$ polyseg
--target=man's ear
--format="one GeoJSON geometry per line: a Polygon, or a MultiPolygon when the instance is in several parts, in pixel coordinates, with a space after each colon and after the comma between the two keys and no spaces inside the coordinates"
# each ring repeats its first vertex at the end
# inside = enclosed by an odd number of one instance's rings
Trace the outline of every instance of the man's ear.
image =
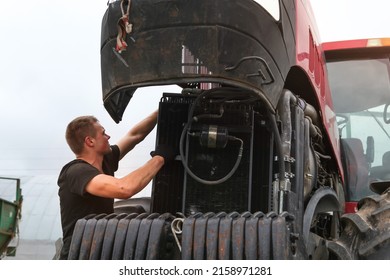
{"type": "Polygon", "coordinates": [[[85,144],[89,147],[93,147],[94,145],[94,139],[92,137],[88,136],[86,137],[85,138],[85,144]]]}

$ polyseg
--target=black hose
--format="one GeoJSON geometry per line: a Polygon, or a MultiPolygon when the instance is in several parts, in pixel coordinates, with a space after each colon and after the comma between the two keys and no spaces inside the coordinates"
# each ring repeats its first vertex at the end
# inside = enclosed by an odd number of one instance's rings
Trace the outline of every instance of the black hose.
{"type": "Polygon", "coordinates": [[[239,138],[232,136],[228,136],[230,140],[240,141],[240,146],[236,162],[231,170],[227,175],[220,179],[212,181],[203,179],[193,173],[188,166],[184,154],[184,150],[183,150],[185,135],[187,131],[188,127],[187,123],[183,129],[180,139],[179,148],[182,163],[187,173],[195,180],[200,183],[207,185],[215,185],[220,184],[226,181],[231,178],[231,177],[236,171],[241,161],[243,150],[243,140],[239,138]]]}
{"type": "Polygon", "coordinates": [[[283,148],[281,139],[277,125],[276,120],[276,118],[268,109],[267,112],[272,128],[274,132],[276,152],[278,157],[279,177],[278,177],[280,181],[285,179],[285,165],[283,152],[283,148]]]}

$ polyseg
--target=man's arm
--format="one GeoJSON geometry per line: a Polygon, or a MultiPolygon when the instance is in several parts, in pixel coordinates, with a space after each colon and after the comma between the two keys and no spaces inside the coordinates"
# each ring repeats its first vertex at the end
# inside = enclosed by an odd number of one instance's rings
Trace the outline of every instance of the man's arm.
{"type": "Polygon", "coordinates": [[[136,125],[122,138],[121,138],[117,144],[120,151],[120,155],[119,159],[121,159],[131,150],[139,143],[152,131],[155,126],[157,122],[158,111],[155,111],[150,115],[136,125]]]}
{"type": "Polygon", "coordinates": [[[112,176],[101,174],[96,176],[88,183],[86,187],[86,191],[91,194],[97,196],[111,198],[126,199],[131,197],[136,194],[140,191],[147,186],[147,185],[153,178],[164,164],[164,157],[157,155],[152,158],[146,163],[141,167],[130,173],[124,177],[118,179],[112,176]]]}

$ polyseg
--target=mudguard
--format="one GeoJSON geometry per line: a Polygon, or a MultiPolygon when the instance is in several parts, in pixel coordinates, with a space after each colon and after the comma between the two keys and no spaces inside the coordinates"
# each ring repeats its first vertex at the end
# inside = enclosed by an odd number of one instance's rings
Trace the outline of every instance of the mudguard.
{"type": "MultiPolygon", "coordinates": [[[[101,69],[104,106],[116,123],[120,121],[125,109],[137,88],[147,86],[173,84],[219,83],[249,89],[265,99],[268,104],[275,106],[279,98],[287,73],[290,68],[290,60],[281,31],[275,19],[253,0],[232,1],[228,0],[206,0],[190,1],[168,0],[132,0],[129,10],[129,21],[132,25],[132,32],[125,37],[127,47],[125,51],[116,51],[118,28],[118,21],[121,17],[121,1],[110,3],[103,18],[101,40],[101,69]]],[[[291,38],[293,34],[283,34],[291,38]]]]}

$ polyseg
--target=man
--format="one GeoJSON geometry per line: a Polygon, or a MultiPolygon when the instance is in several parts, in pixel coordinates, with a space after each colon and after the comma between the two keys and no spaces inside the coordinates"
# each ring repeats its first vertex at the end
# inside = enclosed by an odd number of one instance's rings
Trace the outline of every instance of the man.
{"type": "Polygon", "coordinates": [[[116,145],[110,146],[109,141],[110,137],[96,118],[92,116],[86,116],[78,117],[68,124],[66,131],[66,139],[69,146],[77,158],[65,165],[61,171],[58,179],[63,237],[63,246],[61,250],[60,259],[67,259],[70,247],[73,231],[77,220],[90,214],[113,213],[114,198],[126,199],[131,197],[143,189],[157,173],[166,161],[173,159],[173,152],[165,147],[157,147],[156,151],[152,153],[153,157],[142,166],[122,178],[115,178],[114,173],[118,168],[118,162],[150,133],[156,125],[158,112],[156,111],[133,127],[116,145]]]}

